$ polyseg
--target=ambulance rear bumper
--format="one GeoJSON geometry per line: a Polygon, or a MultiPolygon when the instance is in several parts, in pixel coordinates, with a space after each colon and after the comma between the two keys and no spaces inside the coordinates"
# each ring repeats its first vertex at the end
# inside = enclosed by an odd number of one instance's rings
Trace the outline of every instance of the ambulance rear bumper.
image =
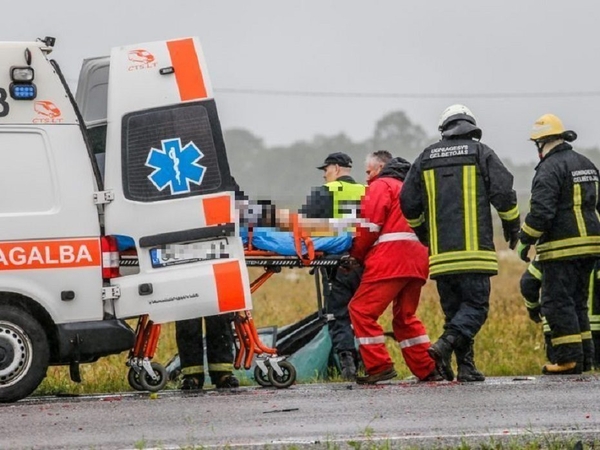
{"type": "Polygon", "coordinates": [[[57,325],[58,350],[51,364],[66,364],[72,362],[92,362],[103,356],[119,353],[133,348],[135,337],[134,331],[125,321],[114,319],[98,321],[70,323],[57,325]]]}

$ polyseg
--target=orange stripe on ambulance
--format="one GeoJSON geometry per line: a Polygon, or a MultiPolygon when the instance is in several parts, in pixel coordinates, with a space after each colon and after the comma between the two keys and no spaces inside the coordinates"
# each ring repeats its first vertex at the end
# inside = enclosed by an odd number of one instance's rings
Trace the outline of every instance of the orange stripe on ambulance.
{"type": "Polygon", "coordinates": [[[18,270],[64,268],[97,266],[101,265],[100,239],[76,239],[74,240],[29,241],[14,242],[6,242],[0,243],[0,270],[18,270]]]}

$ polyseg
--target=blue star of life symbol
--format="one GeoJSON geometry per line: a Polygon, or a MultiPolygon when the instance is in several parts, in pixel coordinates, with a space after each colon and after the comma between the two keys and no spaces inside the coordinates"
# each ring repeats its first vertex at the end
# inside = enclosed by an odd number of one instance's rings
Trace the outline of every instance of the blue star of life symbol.
{"type": "Polygon", "coordinates": [[[191,140],[183,149],[179,138],[161,140],[162,149],[152,148],[149,153],[145,165],[155,170],[147,177],[159,191],[163,191],[168,185],[172,195],[189,193],[191,189],[190,183],[200,185],[206,171],[206,167],[198,164],[198,161],[205,156],[191,140]]]}

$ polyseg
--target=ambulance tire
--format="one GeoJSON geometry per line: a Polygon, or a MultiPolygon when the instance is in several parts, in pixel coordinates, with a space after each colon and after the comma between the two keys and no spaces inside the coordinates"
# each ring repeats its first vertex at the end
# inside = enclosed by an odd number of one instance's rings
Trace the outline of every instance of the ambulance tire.
{"type": "Polygon", "coordinates": [[[40,323],[22,308],[6,305],[0,305],[0,403],[8,403],[17,401],[28,396],[38,387],[45,377],[49,364],[50,351],[47,337],[40,323]]]}
{"type": "Polygon", "coordinates": [[[271,384],[273,386],[280,389],[289,387],[295,382],[296,378],[296,370],[294,366],[290,362],[286,361],[282,361],[278,363],[283,373],[280,377],[274,370],[273,367],[269,367],[268,377],[271,384]]]}
{"type": "Polygon", "coordinates": [[[263,387],[269,387],[271,386],[271,382],[269,380],[268,373],[266,374],[265,375],[259,366],[255,366],[254,373],[254,378],[257,383],[258,384],[263,387]]]}
{"type": "Polygon", "coordinates": [[[168,379],[168,375],[166,370],[161,364],[156,362],[152,362],[151,365],[152,369],[157,377],[155,381],[144,369],[139,377],[139,382],[143,389],[152,392],[157,392],[161,390],[166,386],[168,379]]]}

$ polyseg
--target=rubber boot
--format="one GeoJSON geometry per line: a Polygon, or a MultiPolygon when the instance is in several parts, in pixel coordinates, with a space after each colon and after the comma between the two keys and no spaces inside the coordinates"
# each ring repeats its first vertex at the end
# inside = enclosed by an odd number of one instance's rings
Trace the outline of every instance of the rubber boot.
{"type": "Polygon", "coordinates": [[[210,375],[213,382],[218,390],[219,389],[237,388],[240,384],[238,378],[230,372],[212,372],[210,375]]]}
{"type": "Polygon", "coordinates": [[[438,372],[448,381],[453,381],[455,376],[452,367],[452,363],[451,359],[455,344],[459,340],[458,336],[452,334],[444,333],[438,340],[438,341],[431,345],[427,351],[431,358],[435,361],[438,372]]]}
{"type": "Polygon", "coordinates": [[[546,375],[555,375],[578,374],[582,374],[582,364],[575,362],[568,362],[564,363],[547,364],[542,367],[542,373],[546,375]]]}
{"type": "Polygon", "coordinates": [[[476,367],[474,361],[473,341],[471,340],[464,345],[455,348],[458,369],[457,380],[460,382],[475,382],[484,381],[485,377],[476,367]]]}
{"type": "Polygon", "coordinates": [[[184,391],[192,391],[199,390],[203,389],[204,381],[204,373],[196,373],[194,374],[187,374],[183,376],[181,384],[180,389],[184,391]]]}
{"type": "Polygon", "coordinates": [[[357,373],[357,369],[355,359],[355,355],[353,351],[341,351],[338,355],[341,367],[341,377],[345,380],[352,381],[356,380],[357,373]]]}

